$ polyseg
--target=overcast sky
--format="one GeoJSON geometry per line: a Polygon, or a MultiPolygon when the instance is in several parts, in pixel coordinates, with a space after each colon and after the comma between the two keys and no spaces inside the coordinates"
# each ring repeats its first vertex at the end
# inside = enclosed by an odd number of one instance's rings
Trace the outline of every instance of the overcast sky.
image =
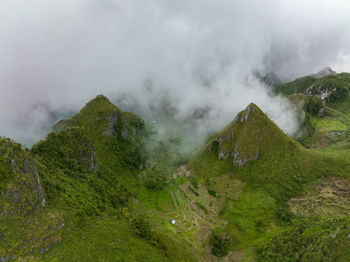
{"type": "Polygon", "coordinates": [[[198,129],[216,131],[232,120],[236,114],[251,102],[255,102],[284,130],[292,134],[297,127],[294,110],[283,99],[269,96],[264,86],[252,77],[252,72],[275,72],[284,80],[316,72],[329,65],[336,71],[350,71],[350,0],[247,0],[243,1],[221,0],[52,0],[1,0],[0,7],[0,135],[13,138],[28,145],[45,136],[53,122],[60,114],[78,110],[90,99],[101,93],[130,108],[135,104],[145,112],[167,102],[173,109],[177,118],[186,119],[199,109],[206,110],[205,118],[198,121],[198,129]]]}

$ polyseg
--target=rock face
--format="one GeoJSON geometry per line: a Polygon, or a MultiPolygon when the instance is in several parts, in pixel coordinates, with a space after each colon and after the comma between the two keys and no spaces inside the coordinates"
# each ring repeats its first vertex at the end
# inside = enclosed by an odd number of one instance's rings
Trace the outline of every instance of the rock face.
{"type": "Polygon", "coordinates": [[[281,147],[287,145],[296,146],[291,142],[291,139],[280,130],[256,105],[252,103],[244,110],[237,115],[233,122],[228,125],[225,129],[217,134],[207,145],[207,150],[217,152],[219,160],[232,159],[233,165],[242,166],[248,162],[258,160],[261,156],[270,154],[272,148],[281,147]]]}
{"type": "Polygon", "coordinates": [[[344,101],[347,99],[349,92],[350,84],[346,81],[340,77],[333,75],[329,75],[319,79],[318,79],[304,91],[306,95],[311,95],[316,96],[323,100],[327,102],[337,102],[344,101]]]}
{"type": "Polygon", "coordinates": [[[320,117],[324,116],[325,107],[326,105],[326,101],[321,99],[318,97],[311,95],[307,95],[299,93],[292,95],[288,97],[288,100],[292,103],[298,108],[306,113],[311,113],[309,114],[320,116],[320,117]]]}
{"type": "Polygon", "coordinates": [[[93,144],[91,142],[88,146],[89,148],[86,153],[86,154],[81,156],[81,160],[83,164],[84,165],[85,165],[88,171],[96,174],[98,171],[98,164],[97,159],[98,159],[96,150],[93,144]]]}
{"type": "Polygon", "coordinates": [[[20,260],[24,257],[39,253],[41,254],[47,251],[54,245],[60,242],[57,231],[64,226],[62,219],[52,212],[48,215],[48,211],[45,207],[45,197],[36,164],[31,154],[27,151],[22,149],[21,145],[14,142],[9,139],[4,139],[0,138],[0,219],[0,261],[7,261],[20,260]]]}
{"type": "Polygon", "coordinates": [[[173,179],[175,179],[180,176],[191,177],[191,172],[188,168],[187,166],[183,165],[181,166],[175,170],[175,173],[173,175],[173,179]]]}
{"type": "Polygon", "coordinates": [[[120,111],[116,110],[114,113],[109,115],[107,119],[108,121],[108,127],[106,131],[105,130],[104,135],[111,136],[114,134],[115,130],[115,124],[118,119],[122,116],[122,113],[120,111]]]}
{"type": "Polygon", "coordinates": [[[3,140],[2,144],[6,143],[6,147],[2,147],[0,168],[7,170],[7,182],[0,190],[1,199],[0,202],[0,222],[13,216],[21,214],[21,215],[26,216],[38,209],[45,206],[45,199],[43,190],[40,182],[40,178],[33,159],[29,153],[22,150],[20,146],[8,140],[3,140]]]}
{"type": "Polygon", "coordinates": [[[254,104],[250,104],[246,109],[238,114],[233,122],[220,133],[216,136],[214,141],[209,144],[208,150],[212,150],[214,147],[218,147],[218,159],[221,160],[228,158],[232,158],[235,165],[241,166],[250,161],[256,160],[259,158],[260,150],[260,145],[263,141],[264,136],[266,136],[266,132],[258,127],[254,127],[247,129],[247,123],[251,122],[251,118],[254,119],[260,115],[264,115],[258,107],[254,104]]]}
{"type": "Polygon", "coordinates": [[[331,96],[333,92],[334,92],[338,89],[334,88],[330,89],[329,88],[325,88],[320,85],[316,86],[313,85],[306,89],[305,94],[308,95],[313,95],[322,99],[323,100],[325,100],[331,96]]]}

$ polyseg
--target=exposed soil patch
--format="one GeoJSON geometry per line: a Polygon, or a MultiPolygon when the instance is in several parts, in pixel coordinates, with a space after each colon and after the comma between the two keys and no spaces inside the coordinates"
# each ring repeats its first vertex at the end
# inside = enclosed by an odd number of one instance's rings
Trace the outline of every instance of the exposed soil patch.
{"type": "Polygon", "coordinates": [[[289,205],[292,212],[297,215],[302,216],[307,216],[315,214],[326,216],[345,216],[350,215],[350,182],[343,178],[330,177],[321,183],[317,184],[305,195],[299,197],[291,198],[289,201],[289,205]]]}
{"type": "Polygon", "coordinates": [[[313,148],[317,149],[321,149],[331,144],[336,144],[343,141],[345,139],[346,135],[346,133],[345,132],[337,131],[330,131],[332,132],[327,132],[321,135],[319,139],[315,144],[313,147],[313,148]]]}

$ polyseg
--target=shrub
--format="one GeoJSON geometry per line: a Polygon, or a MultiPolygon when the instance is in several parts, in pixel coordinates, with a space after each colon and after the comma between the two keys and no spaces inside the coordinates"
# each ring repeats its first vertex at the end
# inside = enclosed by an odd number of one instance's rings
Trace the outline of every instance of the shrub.
{"type": "Polygon", "coordinates": [[[348,98],[348,94],[349,92],[347,88],[341,87],[337,87],[335,91],[331,94],[328,100],[330,101],[328,102],[339,102],[344,101],[348,98]]]}
{"type": "Polygon", "coordinates": [[[194,179],[192,179],[191,182],[192,186],[193,185],[195,189],[198,189],[198,182],[194,179]]]}
{"type": "Polygon", "coordinates": [[[349,219],[331,219],[317,218],[303,218],[297,220],[289,227],[273,237],[268,241],[257,246],[257,261],[341,261],[349,261],[350,257],[350,252],[348,248],[348,227],[349,219]]]}
{"type": "Polygon", "coordinates": [[[150,224],[143,218],[141,217],[139,217],[132,220],[132,227],[136,235],[147,240],[151,240],[153,239],[153,235],[152,233],[150,224]]]}
{"type": "Polygon", "coordinates": [[[151,189],[159,190],[165,187],[167,183],[166,175],[166,171],[164,167],[161,165],[156,165],[151,168],[144,171],[143,173],[145,181],[144,181],[147,188],[151,189]]]}
{"type": "Polygon", "coordinates": [[[197,196],[199,196],[199,193],[196,191],[190,186],[188,186],[188,188],[191,192],[197,196]]]}
{"type": "Polygon", "coordinates": [[[214,197],[217,197],[217,192],[213,190],[208,188],[209,189],[207,189],[209,194],[214,197]]]}
{"type": "Polygon", "coordinates": [[[214,229],[210,238],[210,242],[212,246],[211,252],[216,256],[221,257],[225,256],[228,254],[231,242],[229,237],[225,235],[222,231],[218,229],[214,229]]]}

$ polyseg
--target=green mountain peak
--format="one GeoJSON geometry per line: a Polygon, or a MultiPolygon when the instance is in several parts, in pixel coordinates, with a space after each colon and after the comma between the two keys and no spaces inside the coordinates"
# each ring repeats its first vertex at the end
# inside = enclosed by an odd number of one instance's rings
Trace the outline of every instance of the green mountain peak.
{"type": "MultiPolygon", "coordinates": [[[[184,157],[167,143],[157,140],[157,131],[145,126],[144,122],[135,115],[121,110],[101,94],[89,102],[71,118],[58,122],[51,133],[29,150],[25,150],[18,144],[8,139],[0,139],[0,236],[0,258],[6,260],[23,259],[31,261],[90,261],[95,260],[112,261],[235,261],[237,256],[244,261],[283,261],[286,255],[292,262],[297,255],[307,262],[311,254],[317,254],[321,257],[336,251],[340,259],[331,261],[348,261],[348,221],[343,217],[349,214],[348,177],[350,172],[349,153],[349,100],[335,103],[305,94],[306,87],[288,98],[302,111],[309,126],[302,138],[314,147],[307,149],[284,133],[258,106],[252,103],[236,115],[235,119],[219,132],[196,154],[184,157]],[[309,227],[317,234],[315,239],[308,236],[309,227]],[[335,240],[344,246],[334,245],[335,240]],[[326,248],[320,251],[319,243],[326,248]],[[323,148],[318,148],[318,143],[322,143],[323,148]]],[[[340,74],[319,79],[321,81],[337,77],[345,78],[349,76],[340,74]]]]}
{"type": "Polygon", "coordinates": [[[88,129],[97,129],[103,133],[111,135],[113,132],[112,128],[117,118],[117,115],[121,115],[122,111],[118,107],[111,103],[109,99],[103,95],[99,95],[90,101],[76,114],[70,119],[61,120],[61,121],[54,125],[53,129],[55,132],[59,132],[73,126],[85,127],[88,129]]]}
{"type": "Polygon", "coordinates": [[[222,159],[232,158],[235,165],[241,166],[250,161],[258,159],[260,155],[267,155],[271,152],[272,145],[276,143],[275,141],[279,141],[279,146],[283,146],[283,144],[288,144],[297,149],[296,143],[292,143],[290,138],[280,130],[278,126],[271,120],[265,114],[258,106],[253,103],[248,105],[246,109],[237,114],[236,118],[226,127],[222,131],[215,135],[213,139],[208,143],[207,148],[209,151],[213,150],[217,150],[219,160],[222,159]]]}

